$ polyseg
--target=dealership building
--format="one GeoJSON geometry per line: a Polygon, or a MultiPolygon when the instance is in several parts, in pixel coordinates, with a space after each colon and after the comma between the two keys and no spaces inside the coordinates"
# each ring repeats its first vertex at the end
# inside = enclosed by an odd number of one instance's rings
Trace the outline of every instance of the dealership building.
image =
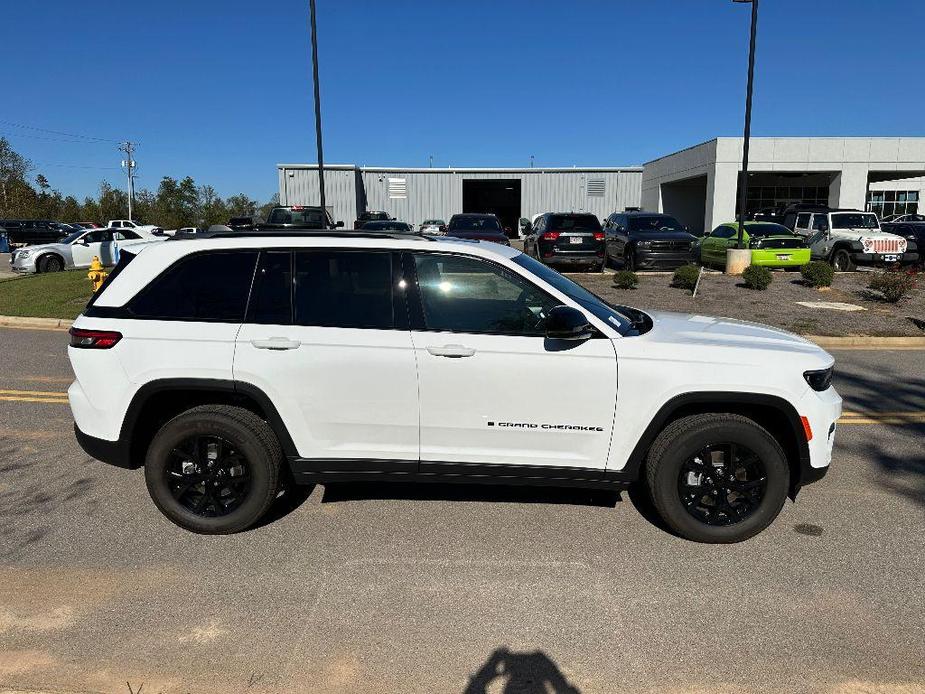
{"type": "MultiPolygon", "coordinates": [[[[418,225],[426,219],[445,219],[458,212],[493,212],[508,226],[515,229],[518,219],[549,211],[591,212],[601,218],[630,207],[672,214],[696,232],[735,219],[738,182],[742,156],[742,138],[720,137],[637,166],[554,168],[414,168],[335,165],[325,167],[326,204],[336,220],[342,220],[349,228],[363,210],[384,210],[397,219],[418,225]]],[[[747,209],[751,211],[793,203],[805,202],[875,211],[880,217],[917,212],[925,190],[925,137],[756,137],[751,139],[747,209]]],[[[284,205],[319,205],[317,165],[279,164],[278,169],[280,202],[284,205]]]]}

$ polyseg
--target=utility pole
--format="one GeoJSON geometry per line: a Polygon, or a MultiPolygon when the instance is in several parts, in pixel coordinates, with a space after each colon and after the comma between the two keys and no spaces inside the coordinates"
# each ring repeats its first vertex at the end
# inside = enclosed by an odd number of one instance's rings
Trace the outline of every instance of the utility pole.
{"type": "Polygon", "coordinates": [[[324,171],[322,139],[322,133],[318,68],[317,38],[316,29],[316,13],[315,0],[310,0],[310,16],[313,72],[315,119],[318,166],[320,197],[320,205],[323,211],[326,205],[325,200],[324,171]]]}
{"type": "Polygon", "coordinates": [[[745,117],[743,144],[743,159],[739,185],[738,226],[737,249],[743,249],[744,225],[746,210],[748,187],[748,174],[750,135],[755,49],[759,0],[733,0],[734,2],[751,4],[751,17],[747,83],[746,94],[745,117]]]}
{"type": "Polygon", "coordinates": [[[121,162],[127,173],[128,216],[129,221],[133,219],[132,215],[134,192],[134,171],[136,164],[133,158],[133,153],[136,145],[130,141],[120,142],[119,150],[125,153],[126,159],[121,162]]]}

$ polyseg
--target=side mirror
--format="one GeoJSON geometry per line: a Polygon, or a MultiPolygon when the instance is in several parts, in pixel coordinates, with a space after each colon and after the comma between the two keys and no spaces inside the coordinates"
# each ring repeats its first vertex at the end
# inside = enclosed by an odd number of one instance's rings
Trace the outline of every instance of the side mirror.
{"type": "Polygon", "coordinates": [[[344,226],[344,222],[342,221],[337,221],[335,224],[335,228],[343,228],[344,226]]]}
{"type": "Polygon", "coordinates": [[[595,330],[583,313],[577,309],[563,305],[552,307],[546,321],[546,337],[550,339],[580,341],[589,339],[594,335],[595,330]]]}

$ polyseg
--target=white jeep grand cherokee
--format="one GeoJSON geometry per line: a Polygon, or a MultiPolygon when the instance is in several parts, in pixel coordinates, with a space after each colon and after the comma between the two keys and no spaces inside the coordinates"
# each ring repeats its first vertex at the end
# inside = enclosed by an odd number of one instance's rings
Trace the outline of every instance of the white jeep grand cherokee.
{"type": "Polygon", "coordinates": [[[831,385],[833,358],[822,349],[792,334],[748,322],[614,307],[519,251],[499,245],[420,236],[331,231],[295,235],[239,232],[151,245],[123,258],[72,329],[69,356],[77,378],[68,391],[78,440],[90,456],[129,468],[144,464],[147,486],[156,506],[174,523],[200,533],[230,533],[257,523],[286,484],[364,480],[437,481],[623,487],[641,480],[668,526],[683,537],[706,542],[734,542],[753,536],[772,523],[788,496],[826,473],[842,401],[831,385]]]}

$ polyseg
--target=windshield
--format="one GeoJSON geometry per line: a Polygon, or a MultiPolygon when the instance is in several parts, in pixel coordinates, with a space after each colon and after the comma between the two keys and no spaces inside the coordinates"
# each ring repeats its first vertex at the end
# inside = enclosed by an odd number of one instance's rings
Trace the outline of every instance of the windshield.
{"type": "Polygon", "coordinates": [[[772,223],[760,223],[756,224],[747,224],[745,228],[750,237],[757,237],[775,235],[792,235],[792,231],[783,225],[772,223]]]}
{"type": "Polygon", "coordinates": [[[684,231],[683,227],[678,221],[671,217],[667,216],[633,216],[628,219],[629,231],[667,232],[665,231],[684,231]]]}
{"type": "Polygon", "coordinates": [[[875,229],[879,228],[876,215],[869,213],[834,213],[831,215],[833,228],[838,229],[849,229],[854,228],[875,229]]]}
{"type": "Polygon", "coordinates": [[[501,226],[495,217],[456,217],[451,219],[449,229],[456,231],[482,231],[486,232],[491,231],[501,231],[501,226]]]}
{"type": "Polygon", "coordinates": [[[71,244],[86,233],[86,230],[81,229],[81,230],[73,232],[64,237],[60,242],[66,244],[71,244]]]}
{"type": "Polygon", "coordinates": [[[550,216],[548,224],[549,229],[560,231],[601,231],[601,226],[597,217],[589,214],[587,215],[554,215],[550,216]]]}
{"type": "Polygon", "coordinates": [[[409,232],[413,230],[410,225],[406,223],[397,221],[374,221],[365,223],[362,227],[363,230],[378,231],[386,230],[393,231],[409,232]]]}
{"type": "Polygon", "coordinates": [[[320,209],[305,208],[301,209],[294,208],[290,209],[284,208],[276,208],[271,211],[268,221],[269,224],[293,224],[310,228],[323,229],[325,225],[324,218],[320,209]]]}
{"type": "Polygon", "coordinates": [[[548,283],[572,299],[599,319],[609,324],[623,336],[633,328],[633,321],[615,307],[581,286],[560,274],[546,265],[525,254],[521,253],[511,260],[548,283]]]}

